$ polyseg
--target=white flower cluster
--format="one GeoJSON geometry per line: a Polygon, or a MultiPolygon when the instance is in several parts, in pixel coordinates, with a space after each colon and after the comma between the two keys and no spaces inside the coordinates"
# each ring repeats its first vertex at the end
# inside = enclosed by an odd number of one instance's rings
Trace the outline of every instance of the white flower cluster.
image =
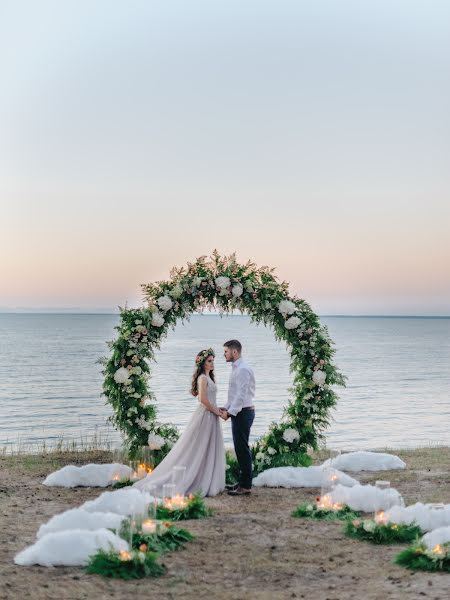
{"type": "Polygon", "coordinates": [[[292,443],[300,438],[299,432],[295,429],[291,428],[287,428],[283,433],[283,438],[286,442],[291,443],[292,443]]]}
{"type": "Polygon", "coordinates": [[[229,277],[225,276],[220,276],[215,279],[216,288],[217,287],[218,288],[220,297],[221,296],[228,295],[229,290],[231,283],[229,277]]]}
{"type": "Polygon", "coordinates": [[[295,304],[292,301],[284,300],[279,303],[278,310],[285,318],[289,315],[291,315],[295,312],[296,308],[295,304]]]}
{"type": "Polygon", "coordinates": [[[240,284],[235,284],[232,288],[232,293],[233,297],[238,298],[243,294],[243,286],[240,284]]]}
{"type": "Polygon", "coordinates": [[[140,429],[144,429],[145,430],[150,431],[151,427],[151,422],[145,420],[145,417],[142,415],[140,415],[140,417],[135,419],[135,423],[137,424],[140,429]]]}
{"type": "Polygon", "coordinates": [[[151,324],[156,327],[161,327],[164,325],[165,321],[162,315],[158,312],[154,312],[152,315],[152,317],[151,324]]]}
{"type": "Polygon", "coordinates": [[[320,370],[315,370],[317,371],[314,371],[312,379],[314,383],[318,386],[322,387],[325,383],[326,379],[326,374],[324,371],[320,370]]]}
{"type": "Polygon", "coordinates": [[[151,450],[160,450],[165,443],[165,439],[163,437],[153,433],[150,433],[148,437],[148,445],[151,450]]]}
{"type": "Polygon", "coordinates": [[[157,299],[157,303],[159,307],[162,311],[166,312],[172,308],[173,304],[172,300],[169,296],[165,295],[163,296],[162,296],[157,299]]]}
{"type": "Polygon", "coordinates": [[[114,381],[119,384],[126,385],[130,384],[129,375],[130,375],[129,370],[124,367],[121,367],[115,372],[114,377],[114,381]]]}

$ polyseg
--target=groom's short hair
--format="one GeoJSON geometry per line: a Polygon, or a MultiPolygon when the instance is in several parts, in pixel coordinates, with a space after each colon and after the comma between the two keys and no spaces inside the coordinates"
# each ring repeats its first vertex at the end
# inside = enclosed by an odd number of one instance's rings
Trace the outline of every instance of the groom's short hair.
{"type": "Polygon", "coordinates": [[[230,349],[234,349],[238,351],[240,354],[242,351],[242,344],[237,340],[235,338],[224,343],[224,346],[230,348],[230,349]]]}

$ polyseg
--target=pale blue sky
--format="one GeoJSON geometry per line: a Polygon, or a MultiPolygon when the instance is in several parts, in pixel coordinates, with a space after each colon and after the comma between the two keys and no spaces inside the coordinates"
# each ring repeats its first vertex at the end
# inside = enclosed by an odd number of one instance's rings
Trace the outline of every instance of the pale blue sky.
{"type": "Polygon", "coordinates": [[[223,253],[237,250],[239,258],[277,267],[281,276],[320,313],[450,314],[450,167],[450,4],[446,1],[213,1],[10,1],[0,1],[0,203],[0,307],[110,307],[139,301],[141,283],[166,277],[172,264],[182,264],[217,247],[223,253]]]}

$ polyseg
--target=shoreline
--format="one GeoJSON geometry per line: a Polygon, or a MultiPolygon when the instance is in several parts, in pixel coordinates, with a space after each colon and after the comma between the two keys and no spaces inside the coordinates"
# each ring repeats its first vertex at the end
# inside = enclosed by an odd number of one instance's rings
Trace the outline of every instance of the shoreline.
{"type": "MultiPolygon", "coordinates": [[[[291,511],[301,502],[313,500],[319,490],[312,488],[256,488],[250,498],[232,498],[224,494],[205,500],[215,515],[202,521],[186,521],[185,525],[197,538],[184,549],[164,556],[167,574],[160,578],[125,582],[88,575],[80,568],[17,567],[13,562],[14,555],[34,541],[37,529],[52,516],[96,497],[104,490],[99,488],[48,488],[42,485],[43,479],[52,471],[70,463],[110,462],[111,453],[94,450],[88,452],[66,452],[31,455],[0,456],[0,512],[3,516],[3,526],[0,535],[0,600],[32,597],[36,600],[80,600],[86,598],[115,598],[134,600],[138,596],[170,600],[180,596],[188,599],[201,598],[218,600],[312,598],[316,600],[380,600],[384,599],[413,600],[420,597],[444,600],[448,593],[448,577],[442,573],[414,573],[392,564],[392,559],[403,546],[376,546],[343,537],[342,523],[311,521],[291,518],[291,511]]],[[[363,483],[369,483],[381,478],[389,480],[402,494],[407,505],[417,501],[450,503],[450,446],[394,451],[408,465],[405,470],[357,473],[353,476],[363,483]]],[[[324,451],[314,454],[314,464],[322,462],[330,452],[324,451]]]]}

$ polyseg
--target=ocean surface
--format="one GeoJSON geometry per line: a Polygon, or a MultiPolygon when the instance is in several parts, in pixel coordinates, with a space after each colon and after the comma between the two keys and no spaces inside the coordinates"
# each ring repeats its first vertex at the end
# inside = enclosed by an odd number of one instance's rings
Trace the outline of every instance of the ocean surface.
{"type": "MultiPolygon", "coordinates": [[[[340,399],[326,437],[327,447],[346,449],[393,448],[443,444],[450,445],[450,318],[323,317],[337,348],[335,362],[348,378],[347,387],[339,389],[340,399]]],[[[61,437],[65,440],[88,440],[97,435],[116,444],[121,436],[106,422],[112,411],[101,395],[102,382],[101,367],[95,360],[109,353],[105,342],[114,338],[118,315],[52,314],[0,314],[0,447],[32,446],[51,445],[61,437]]],[[[253,438],[264,433],[271,422],[281,417],[291,383],[288,354],[284,345],[276,342],[270,329],[252,324],[247,316],[194,315],[188,324],[179,324],[169,335],[158,354],[151,383],[156,394],[160,420],[171,422],[183,429],[197,402],[188,393],[195,354],[201,349],[212,346],[216,351],[216,376],[219,387],[219,400],[225,400],[229,368],[221,354],[223,341],[237,337],[243,344],[246,358],[254,368],[257,382],[256,417],[253,429],[253,438]]],[[[231,445],[230,424],[223,423],[226,444],[231,445]]]]}

